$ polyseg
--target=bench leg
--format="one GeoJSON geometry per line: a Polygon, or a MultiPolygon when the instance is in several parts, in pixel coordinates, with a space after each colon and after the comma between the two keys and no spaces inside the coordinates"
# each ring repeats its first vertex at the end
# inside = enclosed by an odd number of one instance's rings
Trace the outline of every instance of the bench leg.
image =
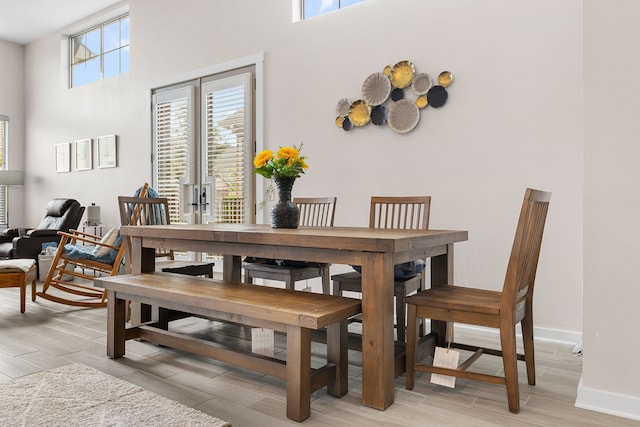
{"type": "Polygon", "coordinates": [[[288,418],[299,422],[302,421],[310,416],[311,382],[311,330],[307,328],[303,328],[295,326],[287,326],[287,333],[286,383],[287,395],[286,413],[288,418]]]}
{"type": "Polygon", "coordinates": [[[109,292],[107,303],[107,354],[111,359],[122,357],[125,353],[125,333],[126,311],[126,300],[118,299],[114,292],[109,292]]]}
{"type": "Polygon", "coordinates": [[[330,395],[337,397],[341,397],[348,393],[348,346],[347,321],[345,320],[332,324],[327,327],[327,362],[336,365],[336,374],[333,382],[328,384],[327,391],[330,395]]]}

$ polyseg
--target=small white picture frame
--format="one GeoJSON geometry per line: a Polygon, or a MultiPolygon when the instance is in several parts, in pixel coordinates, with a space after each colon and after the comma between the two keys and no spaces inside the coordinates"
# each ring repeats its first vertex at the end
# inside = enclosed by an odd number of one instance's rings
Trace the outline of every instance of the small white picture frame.
{"type": "Polygon", "coordinates": [[[98,168],[112,168],[117,166],[117,135],[106,135],[104,136],[97,137],[98,155],[98,168]]]}
{"type": "Polygon", "coordinates": [[[75,160],[76,170],[88,170],[92,169],[92,139],[83,139],[75,142],[75,160]]]}
{"type": "Polygon", "coordinates": [[[61,143],[55,145],[55,167],[57,173],[70,172],[71,157],[70,152],[70,143],[61,143]]]}

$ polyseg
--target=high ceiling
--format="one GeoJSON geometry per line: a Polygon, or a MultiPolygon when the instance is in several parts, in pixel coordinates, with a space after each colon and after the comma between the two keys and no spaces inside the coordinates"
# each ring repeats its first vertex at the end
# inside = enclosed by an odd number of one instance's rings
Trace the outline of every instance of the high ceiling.
{"type": "Polygon", "coordinates": [[[121,0],[0,0],[0,39],[20,44],[27,44],[54,31],[64,27],[119,2],[121,0]]]}

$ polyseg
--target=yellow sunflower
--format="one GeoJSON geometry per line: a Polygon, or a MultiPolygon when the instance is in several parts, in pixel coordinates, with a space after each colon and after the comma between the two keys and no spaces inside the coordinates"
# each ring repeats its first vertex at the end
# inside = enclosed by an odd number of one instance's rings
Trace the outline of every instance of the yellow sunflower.
{"type": "Polygon", "coordinates": [[[259,168],[265,165],[269,160],[273,158],[273,152],[270,150],[264,150],[257,155],[254,160],[254,167],[259,168]]]}
{"type": "Polygon", "coordinates": [[[290,162],[293,160],[297,159],[299,156],[299,150],[294,147],[282,147],[278,150],[277,155],[277,157],[289,160],[290,162]]]}

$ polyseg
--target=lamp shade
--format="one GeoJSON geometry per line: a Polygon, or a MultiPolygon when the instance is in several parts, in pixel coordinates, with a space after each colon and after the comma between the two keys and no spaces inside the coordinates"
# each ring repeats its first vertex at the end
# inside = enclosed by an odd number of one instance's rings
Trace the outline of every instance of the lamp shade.
{"type": "Polygon", "coordinates": [[[17,170],[0,170],[0,185],[24,185],[24,172],[17,170]]]}

